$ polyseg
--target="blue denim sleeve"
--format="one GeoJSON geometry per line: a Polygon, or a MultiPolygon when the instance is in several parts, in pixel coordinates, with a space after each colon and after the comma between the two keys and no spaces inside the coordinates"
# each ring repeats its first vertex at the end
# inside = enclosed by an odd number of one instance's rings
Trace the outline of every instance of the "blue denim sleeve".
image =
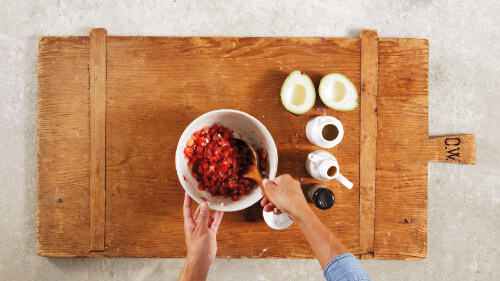
{"type": "Polygon", "coordinates": [[[327,281],[371,281],[371,279],[366,273],[359,262],[355,257],[355,256],[349,253],[344,253],[337,256],[330,261],[326,266],[323,273],[327,281]]]}

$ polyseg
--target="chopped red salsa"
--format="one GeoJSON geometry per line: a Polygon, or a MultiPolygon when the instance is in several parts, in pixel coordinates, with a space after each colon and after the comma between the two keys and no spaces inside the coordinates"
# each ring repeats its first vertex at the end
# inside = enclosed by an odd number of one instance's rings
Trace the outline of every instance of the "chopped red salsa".
{"type": "MultiPolygon", "coordinates": [[[[233,136],[233,132],[217,123],[209,127],[207,126],[193,134],[187,142],[184,153],[188,160],[188,167],[192,169],[192,175],[199,183],[198,188],[201,190],[206,190],[210,192],[212,196],[218,196],[224,198],[231,197],[233,201],[238,200],[240,196],[249,194],[251,188],[255,185],[255,181],[251,179],[240,177],[240,172],[245,170],[251,158],[250,152],[247,146],[242,147],[238,146],[236,141],[233,136]]],[[[258,151],[259,161],[259,167],[261,171],[266,171],[268,163],[267,164],[268,152],[264,149],[260,148],[258,151]]]]}

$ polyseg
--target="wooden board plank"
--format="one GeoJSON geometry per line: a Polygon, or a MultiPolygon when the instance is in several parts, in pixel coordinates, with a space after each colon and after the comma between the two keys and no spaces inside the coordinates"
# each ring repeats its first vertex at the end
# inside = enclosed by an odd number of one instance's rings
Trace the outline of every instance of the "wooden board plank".
{"type": "Polygon", "coordinates": [[[106,156],[105,148],[106,98],[106,41],[107,31],[101,28],[99,29],[92,29],[90,33],[90,54],[89,61],[90,83],[89,93],[90,95],[90,247],[92,251],[104,251],[105,243],[105,178],[106,156]]]}
{"type": "Polygon", "coordinates": [[[38,72],[38,110],[37,133],[37,253],[42,256],[87,256],[89,252],[89,102],[88,96],[89,76],[88,70],[89,52],[89,42],[88,37],[41,37],[39,41],[38,72]]]}
{"type": "Polygon", "coordinates": [[[427,251],[427,172],[428,158],[426,154],[428,147],[428,106],[427,102],[428,92],[428,58],[429,52],[427,40],[413,39],[381,39],[379,41],[378,123],[375,225],[375,258],[382,257],[394,259],[425,258],[427,251]]]}
{"type": "Polygon", "coordinates": [[[364,256],[369,255],[373,256],[374,250],[374,228],[375,206],[375,188],[376,166],[377,161],[376,154],[377,128],[377,98],[378,76],[378,35],[377,31],[371,30],[363,30],[361,33],[361,90],[360,155],[360,241],[360,253],[364,256]]]}
{"type": "MultiPolygon", "coordinates": [[[[317,86],[323,75],[333,72],[344,73],[358,88],[360,84],[360,39],[281,38],[214,38],[108,37],[107,103],[106,150],[107,154],[106,235],[107,255],[114,256],[158,257],[183,257],[185,253],[181,211],[183,190],[177,178],[173,159],[178,139],[186,126],[198,116],[208,111],[223,108],[231,108],[244,111],[258,118],[272,134],[279,152],[279,173],[290,173],[304,184],[316,182],[309,177],[305,168],[305,160],[308,153],[318,148],[308,142],[305,135],[305,124],[314,116],[326,114],[339,118],[344,123],[345,135],[341,144],[329,150],[338,158],[343,174],[356,185],[352,190],[347,190],[334,180],[326,184],[335,192],[337,202],[331,210],[315,212],[337,234],[353,253],[359,252],[359,163],[359,109],[341,114],[318,103],[318,110],[314,109],[304,116],[293,116],[282,108],[279,95],[281,86],[288,73],[296,69],[306,72],[317,86]]],[[[219,229],[218,257],[263,257],[312,258],[313,254],[296,224],[284,231],[274,231],[263,222],[260,205],[238,212],[226,213],[219,229]]]]}

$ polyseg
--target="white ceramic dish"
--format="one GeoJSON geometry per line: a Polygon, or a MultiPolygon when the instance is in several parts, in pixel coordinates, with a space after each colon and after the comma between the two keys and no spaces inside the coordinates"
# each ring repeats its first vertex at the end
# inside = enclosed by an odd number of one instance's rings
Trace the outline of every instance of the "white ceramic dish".
{"type": "Polygon", "coordinates": [[[285,229],[292,225],[294,221],[289,218],[286,214],[282,213],[278,215],[277,215],[272,212],[267,212],[263,210],[263,215],[264,219],[268,226],[272,228],[272,229],[279,230],[285,229]]]}
{"type": "Polygon", "coordinates": [[[278,159],[277,148],[271,135],[264,125],[255,118],[248,114],[240,111],[228,109],[222,109],[205,113],[194,120],[185,130],[181,136],[176,151],[175,160],[176,168],[179,180],[184,189],[193,199],[199,203],[203,202],[202,197],[206,199],[210,209],[227,212],[232,211],[238,211],[249,207],[257,202],[262,198],[261,191],[257,184],[255,186],[248,195],[243,195],[236,201],[232,201],[231,198],[221,198],[211,196],[210,192],[198,190],[198,182],[192,175],[192,171],[187,165],[188,160],[185,156],[183,152],[187,142],[193,133],[201,129],[205,126],[210,126],[217,122],[231,130],[235,138],[241,138],[251,145],[256,149],[263,148],[268,151],[268,166],[266,173],[268,178],[273,179],[277,173],[278,159]]]}

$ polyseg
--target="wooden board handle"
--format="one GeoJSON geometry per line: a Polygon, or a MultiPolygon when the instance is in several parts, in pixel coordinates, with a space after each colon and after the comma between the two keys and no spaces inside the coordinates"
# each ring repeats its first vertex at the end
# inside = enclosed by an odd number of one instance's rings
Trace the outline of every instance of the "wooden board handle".
{"type": "Polygon", "coordinates": [[[467,164],[475,164],[475,135],[471,134],[467,134],[463,135],[459,135],[438,137],[434,137],[430,138],[431,146],[432,144],[430,161],[434,161],[454,163],[467,164]]]}

